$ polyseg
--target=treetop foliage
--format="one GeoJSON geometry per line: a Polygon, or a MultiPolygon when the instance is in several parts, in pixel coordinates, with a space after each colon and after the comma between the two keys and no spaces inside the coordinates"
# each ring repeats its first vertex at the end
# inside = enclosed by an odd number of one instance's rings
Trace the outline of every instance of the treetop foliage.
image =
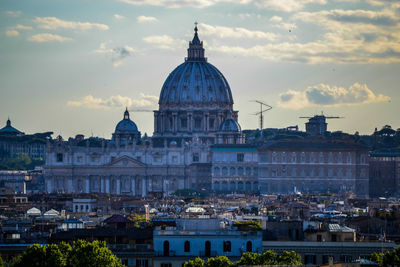
{"type": "Polygon", "coordinates": [[[105,266],[112,267],[121,267],[123,266],[120,261],[106,246],[105,242],[96,241],[90,242],[78,240],[71,245],[63,242],[59,244],[52,244],[45,246],[37,244],[32,245],[20,256],[13,261],[9,266],[14,267],[101,267],[105,266]]]}
{"type": "Polygon", "coordinates": [[[277,253],[271,250],[268,250],[261,254],[249,252],[244,253],[239,261],[235,262],[231,262],[226,256],[218,256],[213,258],[209,258],[206,263],[202,258],[198,258],[189,261],[185,263],[184,267],[234,267],[246,265],[248,266],[257,265],[300,265],[302,264],[300,255],[293,251],[284,251],[281,255],[277,255],[277,253]]]}

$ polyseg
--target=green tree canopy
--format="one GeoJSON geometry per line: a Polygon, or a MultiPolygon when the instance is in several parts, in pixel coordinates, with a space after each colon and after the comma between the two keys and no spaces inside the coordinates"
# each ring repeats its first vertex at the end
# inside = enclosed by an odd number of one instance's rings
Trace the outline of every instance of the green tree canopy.
{"type": "Polygon", "coordinates": [[[278,261],[279,265],[300,265],[302,264],[301,260],[301,256],[294,251],[285,251],[278,257],[278,261]]]}
{"type": "Polygon", "coordinates": [[[198,257],[193,260],[190,260],[184,264],[184,267],[204,267],[205,265],[205,264],[204,260],[198,257]]]}
{"type": "Polygon", "coordinates": [[[232,264],[230,260],[225,256],[216,256],[218,257],[210,258],[207,261],[206,267],[227,267],[232,266],[232,264]]]}
{"type": "Polygon", "coordinates": [[[0,254],[0,267],[5,267],[5,264],[0,254]]]}
{"type": "Polygon", "coordinates": [[[73,243],[72,248],[68,243],[52,244],[45,246],[34,244],[27,248],[27,250],[10,264],[11,267],[65,267],[69,266],[78,267],[99,267],[103,266],[114,267],[121,267],[123,266],[118,258],[106,247],[105,242],[96,241],[90,242],[79,240],[73,243]]]}

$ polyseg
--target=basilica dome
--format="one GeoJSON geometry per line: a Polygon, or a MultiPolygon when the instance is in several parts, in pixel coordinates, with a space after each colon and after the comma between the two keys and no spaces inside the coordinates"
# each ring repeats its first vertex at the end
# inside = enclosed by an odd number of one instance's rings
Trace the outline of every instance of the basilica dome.
{"type": "Polygon", "coordinates": [[[203,42],[199,40],[196,26],[193,40],[189,43],[188,56],[183,63],[174,69],[167,78],[162,88],[159,100],[159,105],[168,104],[203,104],[203,106],[207,106],[209,104],[224,104],[233,105],[233,100],[231,90],[227,81],[221,72],[214,66],[206,61],[208,60],[204,56],[203,42]]]}

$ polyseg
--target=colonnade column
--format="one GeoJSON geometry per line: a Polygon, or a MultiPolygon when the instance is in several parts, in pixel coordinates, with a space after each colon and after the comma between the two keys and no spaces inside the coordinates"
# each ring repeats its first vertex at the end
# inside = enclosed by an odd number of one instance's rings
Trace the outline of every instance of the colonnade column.
{"type": "Polygon", "coordinates": [[[85,193],[89,193],[90,191],[90,178],[88,175],[85,179],[85,193]]]}
{"type": "Polygon", "coordinates": [[[158,131],[158,124],[159,114],[156,110],[156,112],[154,112],[154,132],[157,133],[158,131]]]}
{"type": "Polygon", "coordinates": [[[108,176],[105,181],[105,192],[109,194],[110,192],[110,177],[108,176]]]}
{"type": "Polygon", "coordinates": [[[121,194],[121,180],[119,176],[116,181],[116,192],[117,194],[121,194]]]}
{"type": "Polygon", "coordinates": [[[51,193],[52,191],[52,178],[47,178],[46,181],[46,189],[47,193],[51,193]]]}
{"type": "Polygon", "coordinates": [[[173,123],[173,132],[177,132],[178,128],[178,126],[177,113],[175,112],[172,113],[173,123]]]}
{"type": "Polygon", "coordinates": [[[100,176],[100,192],[103,193],[105,192],[105,185],[104,187],[105,180],[104,176],[100,176]]]}
{"type": "Polygon", "coordinates": [[[136,178],[134,177],[132,177],[131,182],[131,188],[132,196],[136,196],[136,178]]]}
{"type": "Polygon", "coordinates": [[[192,132],[193,130],[193,114],[194,113],[190,112],[188,114],[188,128],[189,132],[192,132]]]}
{"type": "Polygon", "coordinates": [[[147,190],[146,186],[147,188],[146,183],[146,177],[145,177],[143,178],[142,179],[142,197],[145,197],[146,195],[146,188],[147,190]]]}
{"type": "Polygon", "coordinates": [[[164,112],[161,112],[161,116],[160,129],[161,127],[160,132],[165,132],[165,117],[164,112]]]}
{"type": "Polygon", "coordinates": [[[73,186],[73,177],[68,177],[67,180],[67,191],[68,193],[72,193],[74,191],[73,186]]]}

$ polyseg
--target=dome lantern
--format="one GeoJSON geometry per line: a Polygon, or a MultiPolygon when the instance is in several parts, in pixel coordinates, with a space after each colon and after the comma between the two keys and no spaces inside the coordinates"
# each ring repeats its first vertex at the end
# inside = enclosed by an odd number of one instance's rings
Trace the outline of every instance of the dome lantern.
{"type": "Polygon", "coordinates": [[[185,61],[207,61],[207,58],[204,57],[204,53],[203,42],[199,40],[198,33],[197,23],[196,21],[194,30],[195,32],[193,39],[190,43],[189,41],[188,55],[186,59],[185,57],[185,61]]]}

